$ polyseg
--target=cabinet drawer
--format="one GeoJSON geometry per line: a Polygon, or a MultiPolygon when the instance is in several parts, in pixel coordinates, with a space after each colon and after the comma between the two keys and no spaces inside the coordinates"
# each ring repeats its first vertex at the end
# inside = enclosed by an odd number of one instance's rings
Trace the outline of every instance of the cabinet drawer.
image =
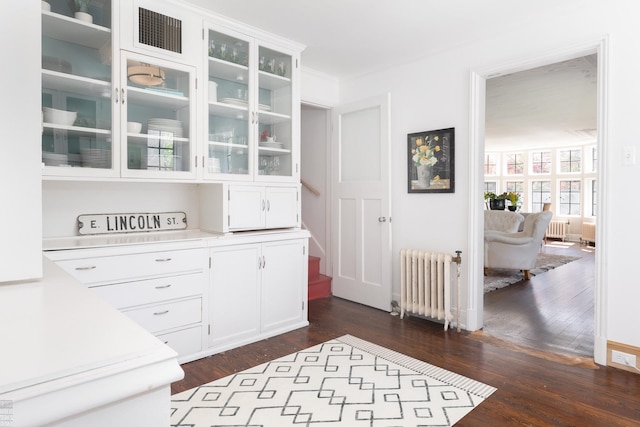
{"type": "Polygon", "coordinates": [[[204,293],[205,280],[204,273],[193,273],[183,275],[173,276],[115,284],[111,285],[95,286],[91,287],[91,289],[112,305],[119,309],[146,304],[156,303],[169,300],[193,296],[198,296],[204,293]]]}
{"type": "Polygon", "coordinates": [[[153,252],[137,254],[59,261],[56,263],[84,284],[112,282],[137,278],[148,277],[192,271],[203,270],[206,264],[206,253],[199,249],[186,250],[159,252],[153,252]]]}
{"type": "Polygon", "coordinates": [[[202,298],[196,298],[194,299],[157,305],[156,306],[130,310],[122,312],[150,332],[154,333],[201,322],[202,318],[202,298]]]}
{"type": "Polygon", "coordinates": [[[179,354],[179,356],[187,356],[202,351],[202,345],[201,326],[191,328],[165,334],[161,334],[156,337],[169,346],[179,354]]]}

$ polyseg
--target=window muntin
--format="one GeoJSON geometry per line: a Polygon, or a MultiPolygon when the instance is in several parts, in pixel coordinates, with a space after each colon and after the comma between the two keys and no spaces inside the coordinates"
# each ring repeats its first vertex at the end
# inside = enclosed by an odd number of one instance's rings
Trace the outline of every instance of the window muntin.
{"type": "Polygon", "coordinates": [[[531,152],[531,172],[534,174],[551,174],[551,151],[540,151],[538,152],[531,152]]]}
{"type": "Polygon", "coordinates": [[[494,153],[486,153],[484,159],[484,175],[498,175],[498,155],[494,153]]]}
{"type": "Polygon", "coordinates": [[[524,173],[524,164],[523,155],[520,153],[510,153],[506,155],[505,163],[506,165],[506,175],[520,175],[524,173]]]}
{"type": "Polygon", "coordinates": [[[559,183],[559,215],[580,215],[581,209],[581,180],[561,180],[559,183]]]}
{"type": "Polygon", "coordinates": [[[572,149],[568,150],[559,150],[559,169],[560,173],[581,173],[581,149],[572,149]]]}
{"type": "Polygon", "coordinates": [[[498,194],[497,193],[497,182],[493,181],[485,181],[484,184],[484,191],[485,193],[490,192],[498,194]]]}
{"type": "Polygon", "coordinates": [[[544,203],[551,203],[551,181],[546,180],[544,181],[532,181],[531,186],[531,212],[541,212],[543,207],[544,203]]]}

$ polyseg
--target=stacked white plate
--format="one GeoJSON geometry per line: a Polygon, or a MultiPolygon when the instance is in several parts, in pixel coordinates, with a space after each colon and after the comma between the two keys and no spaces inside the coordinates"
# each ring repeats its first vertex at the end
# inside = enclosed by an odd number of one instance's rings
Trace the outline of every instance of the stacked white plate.
{"type": "Polygon", "coordinates": [[[64,154],[60,154],[47,152],[42,152],[42,158],[46,166],[64,166],[68,165],[68,155],[64,154]]]}
{"type": "Polygon", "coordinates": [[[111,150],[106,149],[90,148],[81,148],[82,165],[85,167],[100,168],[109,168],[111,163],[111,150]]]}
{"type": "Polygon", "coordinates": [[[183,136],[183,127],[182,122],[178,120],[159,118],[153,118],[148,120],[148,133],[153,135],[153,131],[169,132],[173,133],[173,136],[180,138],[183,136]]]}

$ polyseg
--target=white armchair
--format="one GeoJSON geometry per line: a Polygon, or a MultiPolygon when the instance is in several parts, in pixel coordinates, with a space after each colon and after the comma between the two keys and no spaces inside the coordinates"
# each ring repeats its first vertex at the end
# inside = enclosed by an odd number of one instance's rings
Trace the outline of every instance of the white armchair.
{"type": "Polygon", "coordinates": [[[521,232],[510,233],[492,230],[485,230],[484,243],[484,261],[485,275],[488,268],[512,269],[523,270],[525,280],[530,279],[530,270],[534,268],[538,252],[549,223],[553,215],[550,211],[529,214],[525,219],[523,231],[521,232]]]}
{"type": "Polygon", "coordinates": [[[525,218],[520,214],[515,212],[500,210],[484,210],[484,230],[486,231],[490,230],[506,232],[516,232],[525,218]]]}

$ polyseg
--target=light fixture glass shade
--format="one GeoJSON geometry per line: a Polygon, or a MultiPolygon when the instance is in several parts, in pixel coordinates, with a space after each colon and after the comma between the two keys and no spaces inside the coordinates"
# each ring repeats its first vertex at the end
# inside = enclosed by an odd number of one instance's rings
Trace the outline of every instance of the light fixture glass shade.
{"type": "Polygon", "coordinates": [[[149,65],[128,66],[128,77],[131,82],[141,85],[148,86],[155,86],[164,82],[165,78],[165,72],[158,67],[149,65]]]}

